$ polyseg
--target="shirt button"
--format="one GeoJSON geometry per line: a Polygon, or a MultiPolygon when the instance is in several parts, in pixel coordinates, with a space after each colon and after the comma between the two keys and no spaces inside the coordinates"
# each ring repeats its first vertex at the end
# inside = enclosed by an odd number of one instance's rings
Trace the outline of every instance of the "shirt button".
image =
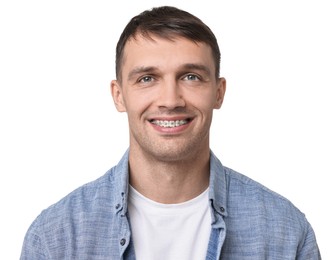
{"type": "Polygon", "coordinates": [[[225,211],[224,207],[220,207],[220,211],[223,212],[225,211]]]}
{"type": "Polygon", "coordinates": [[[120,204],[118,204],[114,207],[117,209],[121,208],[120,207],[120,204]]]}
{"type": "Polygon", "coordinates": [[[120,245],[123,246],[124,246],[126,242],[126,238],[125,240],[124,238],[120,240],[120,245]]]}

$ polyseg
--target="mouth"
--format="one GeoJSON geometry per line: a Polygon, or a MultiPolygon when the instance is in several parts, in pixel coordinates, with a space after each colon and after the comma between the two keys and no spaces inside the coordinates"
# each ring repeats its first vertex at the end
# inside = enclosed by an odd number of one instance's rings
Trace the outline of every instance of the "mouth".
{"type": "Polygon", "coordinates": [[[190,118],[185,118],[187,119],[175,120],[159,120],[155,119],[149,120],[150,123],[160,127],[167,128],[173,128],[185,125],[189,123],[192,119],[190,118]]]}

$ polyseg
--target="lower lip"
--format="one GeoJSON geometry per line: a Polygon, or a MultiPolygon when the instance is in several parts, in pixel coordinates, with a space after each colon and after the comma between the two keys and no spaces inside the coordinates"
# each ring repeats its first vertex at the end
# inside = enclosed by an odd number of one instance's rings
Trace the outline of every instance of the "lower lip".
{"type": "Polygon", "coordinates": [[[190,120],[187,124],[182,125],[175,127],[161,127],[161,126],[150,123],[154,129],[162,133],[169,134],[178,134],[182,132],[189,127],[189,126],[191,122],[190,120]]]}

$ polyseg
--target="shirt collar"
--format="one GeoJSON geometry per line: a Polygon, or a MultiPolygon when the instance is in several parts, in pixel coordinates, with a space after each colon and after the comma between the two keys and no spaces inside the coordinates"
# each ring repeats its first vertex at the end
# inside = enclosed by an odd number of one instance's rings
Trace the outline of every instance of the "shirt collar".
{"type": "Polygon", "coordinates": [[[218,158],[216,157],[212,151],[210,153],[210,170],[209,199],[217,213],[218,212],[221,216],[227,216],[227,183],[225,169],[218,158]]]}
{"type": "Polygon", "coordinates": [[[110,180],[115,191],[113,199],[113,204],[115,208],[115,213],[121,212],[122,216],[125,216],[127,212],[127,200],[128,196],[129,174],[129,163],[128,165],[129,157],[129,149],[127,149],[123,156],[117,165],[111,169],[110,178],[110,180]]]}
{"type": "MultiPolygon", "coordinates": [[[[210,155],[210,174],[209,195],[209,199],[211,204],[217,213],[223,216],[227,216],[227,184],[225,170],[219,159],[218,159],[211,150],[210,155]]],[[[117,165],[111,170],[113,171],[110,175],[110,180],[116,190],[116,196],[114,196],[114,204],[116,212],[121,211],[122,215],[126,215],[127,211],[127,203],[129,184],[129,149],[127,149],[123,156],[117,165]]]]}

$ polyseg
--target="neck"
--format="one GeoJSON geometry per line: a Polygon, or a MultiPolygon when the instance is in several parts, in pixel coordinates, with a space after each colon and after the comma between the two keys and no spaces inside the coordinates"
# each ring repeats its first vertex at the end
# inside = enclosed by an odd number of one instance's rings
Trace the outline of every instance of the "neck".
{"type": "Polygon", "coordinates": [[[129,163],[130,173],[130,184],[139,192],[146,197],[153,200],[161,203],[170,204],[180,203],[192,199],[200,194],[209,186],[210,164],[210,150],[199,153],[186,160],[174,161],[168,161],[158,160],[144,153],[138,153],[134,152],[130,149],[129,163]]]}

